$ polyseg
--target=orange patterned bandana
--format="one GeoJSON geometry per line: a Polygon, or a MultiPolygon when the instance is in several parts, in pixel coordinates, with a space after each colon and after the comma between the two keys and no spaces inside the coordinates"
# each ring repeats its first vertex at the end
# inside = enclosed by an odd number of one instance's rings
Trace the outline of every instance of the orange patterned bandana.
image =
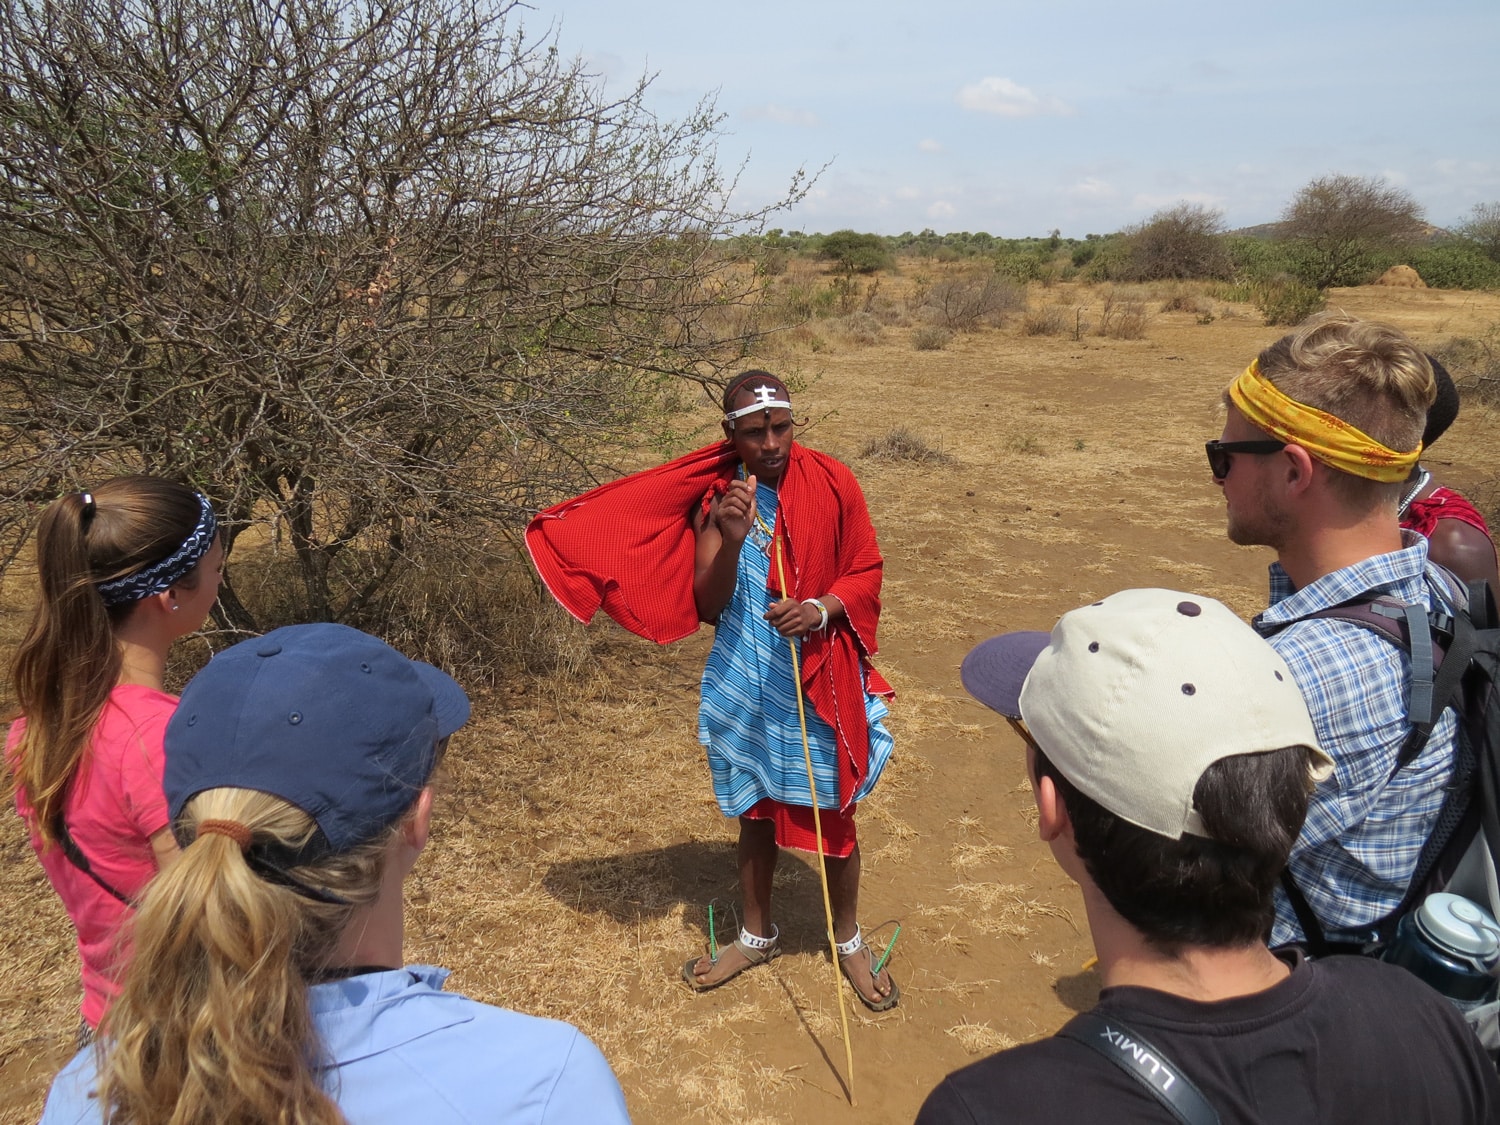
{"type": "Polygon", "coordinates": [[[1422,446],[1405,453],[1392,450],[1336,416],[1291,399],[1261,375],[1255,360],[1229,387],[1230,399],[1248,422],[1279,440],[1301,446],[1313,457],[1337,470],[1380,482],[1404,481],[1418,460],[1422,446]]]}

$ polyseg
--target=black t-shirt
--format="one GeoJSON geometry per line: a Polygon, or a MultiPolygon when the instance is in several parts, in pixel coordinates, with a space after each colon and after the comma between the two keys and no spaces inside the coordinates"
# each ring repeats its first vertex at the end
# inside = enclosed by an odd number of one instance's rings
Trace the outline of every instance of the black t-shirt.
{"type": "MultiPolygon", "coordinates": [[[[1287,979],[1262,993],[1206,1004],[1143,987],[1105,988],[1093,1012],[1128,1023],[1173,1062],[1198,1087],[1224,1123],[1391,1125],[1500,1123],[1500,1077],[1454,1006],[1405,970],[1366,958],[1342,956],[1310,963],[1288,953],[1293,970],[1287,979]]],[[[1082,1042],[1054,1037],[1004,1051],[951,1074],[927,1097],[916,1125],[978,1125],[1037,1122],[1174,1124],[1175,1117],[1133,1078],[1082,1042]]]]}

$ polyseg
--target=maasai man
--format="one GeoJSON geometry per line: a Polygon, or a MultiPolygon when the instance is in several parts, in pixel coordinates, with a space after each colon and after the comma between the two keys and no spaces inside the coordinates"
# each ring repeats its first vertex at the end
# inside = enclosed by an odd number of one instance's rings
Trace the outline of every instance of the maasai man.
{"type": "Polygon", "coordinates": [[[779,379],[758,369],[736,377],[724,391],[724,440],[661,467],[617,481],[540,514],[527,530],[527,545],[543,580],[565,608],[585,622],[601,607],[632,632],[663,643],[688,635],[702,621],[716,625],[716,638],[703,675],[699,726],[720,810],[739,819],[738,867],[743,909],[741,934],[717,954],[687,961],[682,976],[696,990],[712,989],[780,954],[778,930],[771,916],[772,878],[781,847],[817,852],[789,642],[797,642],[835,932],[842,970],[863,1003],[879,1012],[895,1006],[900,991],[863,941],[857,919],[860,859],[854,824],[855,805],[871,792],[893,748],[883,723],[890,687],[872,666],[883,564],[862,493],[847,466],[794,440],[790,395],[779,379]]]}
{"type": "MultiPolygon", "coordinates": [[[[1494,543],[1483,516],[1465,496],[1435,480],[1432,473],[1420,462],[1413,467],[1398,506],[1399,524],[1428,538],[1428,559],[1444,567],[1466,582],[1481,580],[1488,582],[1492,591],[1500,597],[1500,572],[1494,543]]],[[[1454,382],[1444,366],[1429,353],[1437,395],[1428,410],[1422,441],[1423,455],[1447,431],[1459,413],[1460,399],[1454,382]]]]}

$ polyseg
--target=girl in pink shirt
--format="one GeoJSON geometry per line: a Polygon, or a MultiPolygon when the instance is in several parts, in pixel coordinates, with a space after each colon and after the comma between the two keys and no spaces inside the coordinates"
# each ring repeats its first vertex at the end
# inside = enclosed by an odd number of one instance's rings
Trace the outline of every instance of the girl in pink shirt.
{"type": "Polygon", "coordinates": [[[162,689],[166,656],[173,641],[201,627],[217,595],[224,554],[208,499],[174,481],[133,475],[57,499],[44,511],[37,528],[38,603],[12,669],[20,713],[5,740],[17,809],[30,830],[32,846],[77,930],[83,989],[81,1038],[92,1034],[117,988],[122,928],[141,889],[176,853],[162,787],[164,729],[178,701],[162,689]]]}

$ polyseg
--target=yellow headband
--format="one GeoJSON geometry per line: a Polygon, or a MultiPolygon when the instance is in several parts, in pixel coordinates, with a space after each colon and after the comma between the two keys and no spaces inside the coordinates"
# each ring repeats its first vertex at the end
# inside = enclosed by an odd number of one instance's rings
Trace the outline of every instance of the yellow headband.
{"type": "Polygon", "coordinates": [[[1248,422],[1279,440],[1301,446],[1313,457],[1337,470],[1381,482],[1404,481],[1418,460],[1422,445],[1408,453],[1394,451],[1338,417],[1289,398],[1260,373],[1257,359],[1229,386],[1230,399],[1248,422]]]}

